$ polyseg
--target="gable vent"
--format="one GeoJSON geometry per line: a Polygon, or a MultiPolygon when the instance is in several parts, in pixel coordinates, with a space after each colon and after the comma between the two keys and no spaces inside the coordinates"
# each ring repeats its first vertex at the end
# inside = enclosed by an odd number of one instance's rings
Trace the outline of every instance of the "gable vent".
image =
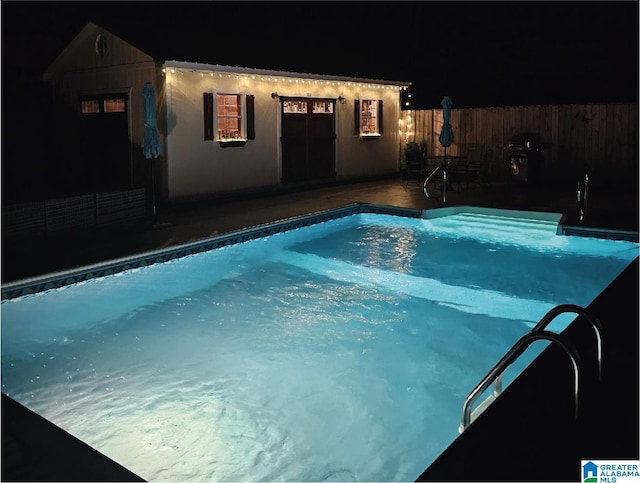
{"type": "Polygon", "coordinates": [[[105,55],[107,51],[107,43],[106,38],[103,34],[99,34],[96,36],[95,43],[95,51],[97,55],[101,56],[101,57],[105,55]]]}

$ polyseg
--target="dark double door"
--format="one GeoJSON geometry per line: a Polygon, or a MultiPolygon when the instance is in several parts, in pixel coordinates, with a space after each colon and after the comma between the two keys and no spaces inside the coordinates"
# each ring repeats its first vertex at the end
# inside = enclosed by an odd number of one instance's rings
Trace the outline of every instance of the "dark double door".
{"type": "Polygon", "coordinates": [[[283,98],[281,104],[281,141],[282,163],[282,182],[287,183],[317,180],[335,177],[335,99],[283,98]]]}
{"type": "Polygon", "coordinates": [[[89,113],[85,108],[81,114],[80,125],[81,143],[80,150],[83,167],[84,185],[93,191],[107,191],[130,187],[132,183],[132,175],[131,144],[129,139],[128,110],[128,99],[126,94],[103,96],[93,96],[83,99],[85,105],[94,106],[89,113]]]}

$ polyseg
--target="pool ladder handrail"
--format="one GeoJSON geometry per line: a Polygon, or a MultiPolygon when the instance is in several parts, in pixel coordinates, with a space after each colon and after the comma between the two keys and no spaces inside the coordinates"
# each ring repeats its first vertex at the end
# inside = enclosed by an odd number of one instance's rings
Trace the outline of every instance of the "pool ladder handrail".
{"type": "MultiPolygon", "coordinates": [[[[593,316],[584,308],[574,304],[562,304],[553,308],[545,314],[531,331],[516,342],[510,350],[473,390],[466,399],[463,408],[462,422],[459,428],[461,434],[471,422],[471,404],[494,382],[494,393],[486,399],[485,403],[499,396],[502,391],[502,375],[504,371],[515,359],[521,355],[532,342],[538,339],[556,340],[570,357],[574,368],[574,385],[575,417],[578,418],[578,368],[577,364],[578,356],[574,347],[566,342],[557,334],[544,330],[557,316],[564,313],[573,312],[585,318],[591,325],[595,332],[598,367],[598,379],[602,382],[602,326],[597,318],[593,316]],[[545,335],[542,337],[530,337],[535,333],[545,335]]],[[[480,406],[476,411],[481,410],[480,406]]]]}
{"type": "MultiPolygon", "coordinates": [[[[562,314],[572,312],[584,317],[592,326],[594,330],[596,338],[596,353],[598,365],[598,381],[602,382],[602,327],[598,319],[589,314],[584,308],[574,304],[561,304],[551,309],[535,326],[532,331],[544,330],[557,316],[562,314]]],[[[502,392],[502,378],[501,375],[495,380],[494,389],[494,397],[496,397],[502,392]]]]}
{"type": "Polygon", "coordinates": [[[574,304],[561,304],[551,309],[536,325],[532,330],[533,331],[543,330],[559,315],[566,313],[574,313],[586,319],[591,325],[594,331],[596,339],[596,354],[598,365],[598,380],[602,382],[602,326],[599,320],[591,314],[584,308],[574,304]]]}
{"type": "MultiPolygon", "coordinates": [[[[428,185],[432,178],[438,171],[442,170],[440,166],[436,166],[432,173],[427,176],[423,183],[423,192],[427,198],[432,198],[428,191],[428,185]]],[[[446,182],[446,177],[445,180],[446,182]]]]}
{"type": "MultiPolygon", "coordinates": [[[[535,341],[540,340],[546,340],[558,344],[569,357],[572,364],[574,384],[574,397],[575,417],[578,418],[578,402],[579,380],[578,356],[572,346],[565,341],[563,337],[553,332],[542,330],[529,332],[520,338],[471,392],[467,397],[463,405],[462,420],[459,429],[460,434],[471,424],[471,406],[475,401],[492,383],[498,379],[507,368],[510,365],[535,341]]],[[[500,394],[502,388],[496,386],[494,389],[494,394],[486,399],[495,398],[500,394]]]]}

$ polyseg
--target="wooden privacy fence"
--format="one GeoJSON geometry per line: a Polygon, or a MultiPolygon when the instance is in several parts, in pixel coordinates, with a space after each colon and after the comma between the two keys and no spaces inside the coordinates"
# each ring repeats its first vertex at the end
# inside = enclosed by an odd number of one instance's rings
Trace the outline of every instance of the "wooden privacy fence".
{"type": "MultiPolygon", "coordinates": [[[[469,155],[480,152],[481,160],[488,175],[495,178],[509,177],[509,161],[505,147],[512,136],[521,133],[538,133],[541,144],[541,158],[548,173],[557,177],[579,176],[588,170],[594,180],[613,181],[623,178],[637,182],[638,154],[638,103],[611,103],[607,104],[565,105],[546,105],[515,107],[455,109],[455,103],[451,115],[451,123],[454,133],[454,144],[447,149],[447,155],[469,155]]],[[[438,141],[443,122],[442,109],[404,111],[404,117],[399,124],[403,144],[413,141],[426,143],[427,156],[442,155],[445,151],[438,141]]]]}
{"type": "Polygon", "coordinates": [[[3,237],[14,238],[41,236],[47,234],[64,233],[92,229],[110,229],[137,226],[142,225],[146,218],[145,189],[134,189],[92,194],[27,203],[8,205],[2,207],[2,227],[3,237]]]}

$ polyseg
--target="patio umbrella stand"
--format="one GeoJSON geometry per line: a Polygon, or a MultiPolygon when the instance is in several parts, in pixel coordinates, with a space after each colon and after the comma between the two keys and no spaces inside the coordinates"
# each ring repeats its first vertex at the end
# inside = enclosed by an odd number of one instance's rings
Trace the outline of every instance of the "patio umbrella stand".
{"type": "Polygon", "coordinates": [[[428,185],[432,178],[442,169],[443,175],[443,205],[446,205],[446,192],[448,179],[447,152],[447,147],[453,143],[454,137],[453,130],[450,122],[450,118],[452,102],[449,97],[445,96],[441,102],[443,109],[443,126],[439,136],[439,142],[444,147],[443,166],[437,166],[429,176],[425,180],[423,184],[423,192],[428,198],[432,198],[428,191],[428,185]]]}
{"type": "MultiPolygon", "coordinates": [[[[161,228],[157,223],[157,215],[155,182],[154,161],[162,154],[162,146],[160,142],[157,130],[157,116],[155,96],[155,92],[151,82],[146,82],[143,88],[143,98],[144,120],[145,131],[142,146],[144,157],[151,160],[151,180],[153,220],[152,228],[161,228]]],[[[168,226],[170,224],[165,224],[161,226],[168,226]]]]}
{"type": "Polygon", "coordinates": [[[451,100],[447,95],[440,101],[443,108],[443,126],[439,136],[439,142],[444,148],[443,179],[443,204],[446,204],[447,174],[448,169],[447,162],[447,148],[453,144],[454,136],[452,127],[450,123],[451,109],[453,104],[451,100]]]}

